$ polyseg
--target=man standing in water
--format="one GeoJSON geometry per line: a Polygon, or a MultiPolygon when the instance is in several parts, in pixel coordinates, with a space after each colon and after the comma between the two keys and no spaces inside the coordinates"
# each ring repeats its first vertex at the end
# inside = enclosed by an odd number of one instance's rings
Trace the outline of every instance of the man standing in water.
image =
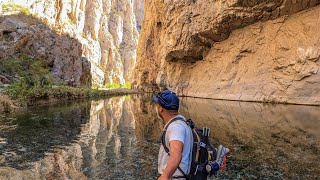
{"type": "Polygon", "coordinates": [[[186,179],[191,165],[192,148],[193,138],[192,132],[190,127],[186,124],[185,119],[178,111],[179,107],[179,100],[175,93],[169,90],[166,90],[154,96],[153,95],[153,100],[157,103],[156,107],[157,115],[164,121],[165,125],[162,136],[161,141],[162,141],[159,153],[158,162],[158,171],[161,175],[158,180],[179,179],[186,179]]]}

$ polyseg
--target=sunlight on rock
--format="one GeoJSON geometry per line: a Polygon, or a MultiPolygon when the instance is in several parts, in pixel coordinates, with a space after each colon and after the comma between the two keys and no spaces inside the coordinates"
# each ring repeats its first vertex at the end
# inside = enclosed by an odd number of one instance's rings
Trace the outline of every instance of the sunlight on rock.
{"type": "Polygon", "coordinates": [[[20,0],[1,0],[3,14],[16,13],[21,12],[41,19],[49,27],[62,34],[66,34],[77,39],[82,45],[82,56],[86,57],[91,63],[91,71],[93,82],[93,86],[98,86],[102,87],[108,83],[124,84],[131,81],[133,68],[136,60],[135,57],[139,33],[137,28],[141,28],[141,12],[143,12],[143,2],[138,2],[126,0],[114,1],[113,2],[104,0],[94,1],[82,1],[78,0],[64,1],[48,1],[28,0],[24,1],[20,0]],[[135,13],[139,14],[139,20],[136,20],[135,13]]]}

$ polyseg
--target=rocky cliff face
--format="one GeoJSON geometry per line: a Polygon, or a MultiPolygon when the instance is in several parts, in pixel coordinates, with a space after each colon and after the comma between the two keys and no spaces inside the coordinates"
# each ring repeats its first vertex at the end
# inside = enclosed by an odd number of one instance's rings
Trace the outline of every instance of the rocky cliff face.
{"type": "Polygon", "coordinates": [[[319,40],[320,36],[318,29],[320,13],[319,0],[309,0],[293,1],[289,0],[277,1],[273,0],[263,1],[204,1],[200,0],[194,1],[157,1],[145,2],[145,18],[140,39],[137,55],[137,66],[135,76],[135,87],[148,91],[158,90],[164,88],[170,88],[176,91],[181,95],[222,99],[253,101],[275,101],[308,104],[320,104],[320,80],[319,76],[320,60],[319,40]]]}
{"type": "MultiPolygon", "coordinates": [[[[13,61],[12,59],[24,59],[28,58],[33,59],[38,59],[45,62],[43,65],[47,67],[51,70],[51,78],[54,84],[63,84],[78,87],[82,85],[86,85],[91,83],[90,64],[86,58],[82,56],[82,49],[81,45],[77,40],[65,35],[60,35],[56,33],[36,19],[25,15],[9,15],[0,17],[0,55],[1,65],[5,62],[9,63],[13,61]]],[[[6,84],[8,83],[12,83],[16,77],[15,72],[11,72],[7,71],[6,67],[0,67],[0,76],[2,76],[4,80],[0,81],[6,84]]]]}
{"type": "Polygon", "coordinates": [[[138,35],[135,13],[141,13],[141,8],[144,4],[139,1],[119,0],[114,0],[110,1],[106,0],[72,0],[64,1],[60,0],[50,1],[26,0],[27,1],[11,0],[2,0],[3,7],[6,7],[5,4],[17,4],[27,8],[33,16],[41,19],[53,29],[57,31],[61,34],[66,34],[78,40],[82,47],[81,52],[82,56],[87,58],[91,64],[92,84],[102,86],[109,83],[116,84],[123,84],[131,78],[132,72],[136,57],[136,50],[138,35]]]}

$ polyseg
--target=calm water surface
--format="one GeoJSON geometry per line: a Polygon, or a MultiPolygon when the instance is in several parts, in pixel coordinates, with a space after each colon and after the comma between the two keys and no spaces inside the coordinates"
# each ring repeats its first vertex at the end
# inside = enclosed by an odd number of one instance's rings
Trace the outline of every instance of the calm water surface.
{"type": "MultiPolygon", "coordinates": [[[[155,179],[157,175],[157,158],[159,146],[158,139],[164,124],[156,118],[154,106],[151,102],[151,95],[132,95],[98,100],[94,100],[41,107],[35,107],[13,115],[0,115],[0,179],[155,179]]],[[[320,107],[288,105],[273,105],[254,103],[223,101],[189,98],[182,98],[180,111],[185,117],[193,119],[200,128],[206,126],[211,128],[211,141],[215,146],[222,144],[231,149],[227,164],[227,171],[216,178],[223,179],[320,179],[320,107]]]]}

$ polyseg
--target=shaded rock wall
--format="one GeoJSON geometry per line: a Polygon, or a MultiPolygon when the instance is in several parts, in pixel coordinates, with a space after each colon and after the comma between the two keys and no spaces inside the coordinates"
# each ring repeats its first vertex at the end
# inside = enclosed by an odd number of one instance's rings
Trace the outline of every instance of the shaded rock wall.
{"type": "Polygon", "coordinates": [[[144,0],[135,0],[134,6],[134,10],[136,17],[136,22],[138,31],[140,32],[142,27],[142,24],[144,16],[144,0]]]}
{"type": "Polygon", "coordinates": [[[319,62],[320,52],[318,39],[320,34],[318,30],[320,7],[315,7],[320,1],[291,1],[287,0],[279,1],[199,1],[159,1],[145,2],[145,18],[137,53],[137,66],[135,74],[135,87],[146,91],[153,91],[165,88],[170,88],[176,91],[181,95],[211,98],[253,101],[275,101],[308,104],[320,104],[319,73],[319,62]],[[305,11],[297,12],[306,9],[305,11]]]}
{"type": "MultiPolygon", "coordinates": [[[[67,34],[77,39],[82,44],[82,55],[88,59],[91,63],[91,72],[94,85],[102,86],[109,83],[123,84],[131,78],[133,68],[136,58],[136,50],[138,34],[135,15],[135,10],[143,6],[143,2],[124,0],[114,0],[110,1],[106,0],[73,0],[61,1],[63,0],[47,1],[29,0],[25,1],[11,0],[5,0],[1,3],[12,3],[21,5],[28,8],[31,14],[41,19],[53,28],[62,34],[67,34]]],[[[142,12],[139,9],[137,13],[142,12]]]]}
{"type": "MultiPolygon", "coordinates": [[[[54,84],[60,84],[78,87],[82,85],[87,85],[91,84],[90,64],[86,58],[82,56],[82,46],[77,40],[66,35],[59,35],[35,18],[23,14],[19,15],[9,15],[0,17],[0,61],[11,61],[11,59],[20,58],[24,56],[28,56],[36,59],[40,59],[44,61],[44,65],[50,69],[52,79],[54,84]]],[[[8,72],[0,66],[0,72],[7,80],[4,84],[11,83],[16,78],[14,74],[8,72]]]]}

